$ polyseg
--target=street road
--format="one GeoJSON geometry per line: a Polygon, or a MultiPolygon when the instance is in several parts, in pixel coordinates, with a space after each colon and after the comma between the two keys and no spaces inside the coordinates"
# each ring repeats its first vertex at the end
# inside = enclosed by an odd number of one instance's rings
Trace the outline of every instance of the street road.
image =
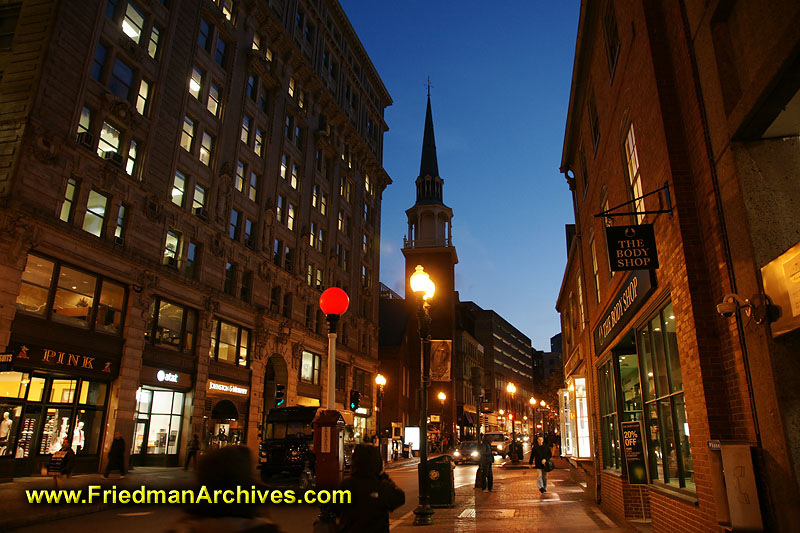
{"type": "MultiPolygon", "coordinates": [[[[15,531],[27,532],[56,531],[60,533],[95,531],[113,531],[117,533],[132,531],[153,533],[167,530],[181,516],[182,510],[181,506],[166,505],[150,506],[131,505],[121,506],[111,510],[29,526],[15,531]]],[[[310,533],[319,509],[316,505],[270,505],[262,507],[262,513],[278,524],[287,533],[310,533]]],[[[406,503],[390,515],[390,519],[393,523],[408,515],[418,504],[418,491],[417,464],[403,467],[391,469],[387,471],[392,480],[406,492],[406,503]]],[[[473,465],[456,466],[454,473],[455,487],[474,484],[477,466],[473,465]]],[[[522,475],[522,470],[504,470],[499,467],[500,460],[498,459],[493,470],[495,486],[508,477],[522,475]]],[[[278,479],[270,485],[276,488],[291,488],[292,480],[286,479],[278,479]]]]}

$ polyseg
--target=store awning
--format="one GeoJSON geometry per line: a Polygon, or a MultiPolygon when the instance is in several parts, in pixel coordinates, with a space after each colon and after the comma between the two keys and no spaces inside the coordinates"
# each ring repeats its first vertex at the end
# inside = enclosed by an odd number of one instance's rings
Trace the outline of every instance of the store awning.
{"type": "Polygon", "coordinates": [[[213,419],[228,419],[237,420],[239,415],[236,407],[230,400],[221,400],[216,404],[212,410],[211,417],[213,419]]]}
{"type": "Polygon", "coordinates": [[[467,411],[464,411],[464,415],[465,425],[469,426],[473,426],[475,425],[474,421],[472,417],[472,414],[467,411]]]}

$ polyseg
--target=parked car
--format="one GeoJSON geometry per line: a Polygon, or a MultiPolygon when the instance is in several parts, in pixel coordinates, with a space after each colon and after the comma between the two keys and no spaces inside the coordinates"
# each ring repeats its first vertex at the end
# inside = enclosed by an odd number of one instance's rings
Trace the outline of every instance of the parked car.
{"type": "Polygon", "coordinates": [[[493,455],[498,455],[504,458],[509,454],[510,439],[502,432],[490,432],[486,434],[490,439],[493,455]]]}
{"type": "Polygon", "coordinates": [[[480,460],[480,454],[478,451],[478,447],[479,443],[476,441],[462,441],[453,453],[453,459],[456,464],[469,463],[478,463],[480,460]]]}

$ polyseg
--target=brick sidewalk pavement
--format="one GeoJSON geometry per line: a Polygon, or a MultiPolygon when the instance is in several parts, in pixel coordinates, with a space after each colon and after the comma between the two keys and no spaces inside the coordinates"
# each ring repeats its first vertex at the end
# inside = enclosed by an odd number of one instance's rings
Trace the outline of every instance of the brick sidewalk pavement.
{"type": "Polygon", "coordinates": [[[640,530],[629,524],[618,524],[604,514],[594,502],[585,495],[581,487],[569,481],[567,469],[558,468],[548,474],[547,493],[540,493],[537,486],[538,473],[534,470],[521,469],[510,471],[509,476],[501,480],[495,473],[494,491],[485,493],[468,485],[456,489],[456,505],[452,508],[435,508],[434,525],[423,528],[413,526],[414,515],[411,513],[392,523],[392,533],[431,531],[495,533],[585,531],[636,532],[640,530]]]}

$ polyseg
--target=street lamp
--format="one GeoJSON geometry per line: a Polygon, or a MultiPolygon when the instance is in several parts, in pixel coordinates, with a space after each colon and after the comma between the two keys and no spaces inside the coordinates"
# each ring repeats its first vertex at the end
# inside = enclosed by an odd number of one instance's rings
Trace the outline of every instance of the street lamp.
{"type": "Polygon", "coordinates": [[[512,434],[511,453],[512,463],[517,463],[518,459],[517,452],[515,436],[515,423],[513,418],[514,404],[514,395],[516,391],[516,387],[513,383],[509,382],[507,386],[507,392],[511,395],[511,399],[510,408],[511,413],[509,417],[511,421],[512,429],[512,434]]]}
{"type": "Polygon", "coordinates": [[[382,410],[383,390],[386,383],[386,379],[383,375],[379,373],[375,378],[375,382],[378,386],[378,405],[377,426],[378,444],[381,449],[381,454],[385,453],[384,452],[382,446],[382,410]]]}
{"type": "Polygon", "coordinates": [[[345,291],[337,287],[332,287],[327,289],[321,294],[319,302],[320,308],[326,315],[327,321],[329,325],[328,340],[328,373],[327,410],[335,410],[335,369],[336,347],[336,327],[340,316],[346,312],[349,306],[349,298],[345,291]]]}
{"type": "Polygon", "coordinates": [[[422,383],[420,413],[420,461],[418,473],[419,495],[419,505],[414,511],[415,516],[414,525],[429,525],[433,523],[432,517],[433,511],[429,504],[428,463],[427,465],[428,451],[427,419],[428,415],[428,391],[430,384],[430,304],[428,300],[432,298],[435,292],[435,285],[421,265],[417,265],[409,280],[412,291],[416,295],[418,326],[418,331],[421,343],[422,371],[422,383]]]}
{"type": "Polygon", "coordinates": [[[443,392],[439,392],[437,397],[440,401],[441,406],[440,423],[440,438],[441,450],[444,454],[444,440],[445,434],[444,427],[445,429],[444,420],[444,403],[446,399],[446,394],[443,392]]]}

